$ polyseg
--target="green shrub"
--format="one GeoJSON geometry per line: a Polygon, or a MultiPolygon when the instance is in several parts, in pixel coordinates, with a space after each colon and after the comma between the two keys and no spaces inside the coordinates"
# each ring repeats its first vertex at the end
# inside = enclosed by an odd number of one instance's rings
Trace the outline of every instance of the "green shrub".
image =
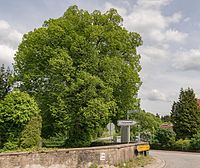
{"type": "Polygon", "coordinates": [[[191,149],[194,150],[200,150],[200,133],[196,133],[198,134],[193,135],[193,137],[192,137],[190,142],[191,144],[191,149]]]}
{"type": "Polygon", "coordinates": [[[25,127],[23,131],[22,132],[20,140],[20,147],[24,148],[41,147],[42,138],[41,137],[42,120],[41,116],[39,115],[33,117],[32,118],[25,127]]]}
{"type": "MultiPolygon", "coordinates": [[[[11,148],[16,148],[12,146],[13,141],[18,143],[19,146],[20,137],[23,130],[25,130],[26,125],[27,125],[32,118],[40,113],[39,107],[35,101],[28,93],[22,92],[18,90],[14,90],[5,96],[5,97],[0,103],[0,148],[10,149],[11,148]]],[[[14,146],[18,145],[15,143],[14,142],[14,146]]],[[[33,128],[30,129],[34,130],[33,128]]]]}
{"type": "Polygon", "coordinates": [[[63,147],[66,139],[66,135],[64,134],[58,134],[54,136],[47,139],[43,139],[42,142],[42,146],[45,147],[49,148],[50,147],[63,147]]]}
{"type": "Polygon", "coordinates": [[[3,149],[3,150],[7,151],[5,150],[14,150],[18,148],[18,142],[14,141],[14,142],[9,141],[5,143],[3,149]]]}
{"type": "Polygon", "coordinates": [[[93,164],[88,168],[98,168],[98,166],[99,165],[93,164]]]}
{"type": "Polygon", "coordinates": [[[168,149],[172,148],[175,142],[175,136],[176,136],[175,132],[171,129],[165,129],[161,128],[159,129],[158,129],[154,137],[153,143],[155,143],[151,146],[155,145],[158,148],[164,149],[168,149]]]}
{"type": "Polygon", "coordinates": [[[176,150],[188,151],[190,148],[190,140],[187,139],[183,140],[184,139],[179,139],[179,140],[175,142],[174,147],[176,150]]]}

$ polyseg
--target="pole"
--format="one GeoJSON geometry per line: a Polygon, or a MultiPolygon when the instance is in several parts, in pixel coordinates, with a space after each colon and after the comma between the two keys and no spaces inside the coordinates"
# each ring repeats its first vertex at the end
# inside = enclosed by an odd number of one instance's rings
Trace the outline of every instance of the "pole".
{"type": "Polygon", "coordinates": [[[109,123],[110,125],[110,141],[112,141],[111,134],[111,122],[109,123]]]}
{"type": "Polygon", "coordinates": [[[138,125],[138,142],[140,142],[140,125],[138,125]]]}

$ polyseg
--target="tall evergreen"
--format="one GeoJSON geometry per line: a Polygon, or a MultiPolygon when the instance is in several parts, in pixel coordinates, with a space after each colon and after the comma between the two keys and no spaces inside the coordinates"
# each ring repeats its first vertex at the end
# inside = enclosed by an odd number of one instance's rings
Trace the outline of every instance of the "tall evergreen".
{"type": "Polygon", "coordinates": [[[173,103],[171,114],[171,120],[174,126],[174,130],[177,135],[177,138],[181,138],[183,139],[187,138],[191,138],[193,134],[195,134],[200,131],[200,109],[198,105],[197,104],[197,99],[195,98],[195,94],[193,90],[194,89],[189,88],[184,90],[185,89],[181,88],[179,97],[178,101],[173,103]]]}

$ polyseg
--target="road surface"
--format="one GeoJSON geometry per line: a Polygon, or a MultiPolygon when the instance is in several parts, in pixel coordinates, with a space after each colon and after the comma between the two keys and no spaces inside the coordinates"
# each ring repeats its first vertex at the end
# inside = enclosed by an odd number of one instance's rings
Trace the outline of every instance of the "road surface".
{"type": "Polygon", "coordinates": [[[165,165],[164,168],[200,168],[200,153],[182,152],[169,151],[151,150],[150,153],[151,156],[156,157],[160,159],[165,161],[165,165]]]}

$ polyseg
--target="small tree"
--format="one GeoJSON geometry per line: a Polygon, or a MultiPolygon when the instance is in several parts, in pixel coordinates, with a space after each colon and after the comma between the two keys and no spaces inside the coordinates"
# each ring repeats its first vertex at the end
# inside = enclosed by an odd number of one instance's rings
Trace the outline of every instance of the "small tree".
{"type": "Polygon", "coordinates": [[[20,147],[24,148],[41,147],[41,140],[42,142],[41,136],[42,120],[41,116],[39,115],[37,115],[31,118],[31,119],[25,127],[21,134],[20,143],[20,147]]]}
{"type": "Polygon", "coordinates": [[[13,144],[19,143],[19,139],[21,135],[21,132],[25,129],[26,130],[27,125],[33,117],[39,115],[40,110],[39,109],[36,102],[28,94],[24,92],[20,92],[19,90],[15,90],[5,96],[4,101],[3,99],[0,103],[0,125],[1,129],[0,131],[1,143],[1,147],[5,147],[6,143],[9,147],[13,144]]]}
{"type": "Polygon", "coordinates": [[[200,109],[197,104],[197,99],[195,98],[195,94],[193,90],[194,89],[189,88],[185,90],[181,89],[180,91],[179,100],[173,104],[171,114],[171,120],[174,126],[174,131],[176,132],[177,136],[178,139],[182,138],[183,139],[190,138],[200,130],[200,109]]]}

